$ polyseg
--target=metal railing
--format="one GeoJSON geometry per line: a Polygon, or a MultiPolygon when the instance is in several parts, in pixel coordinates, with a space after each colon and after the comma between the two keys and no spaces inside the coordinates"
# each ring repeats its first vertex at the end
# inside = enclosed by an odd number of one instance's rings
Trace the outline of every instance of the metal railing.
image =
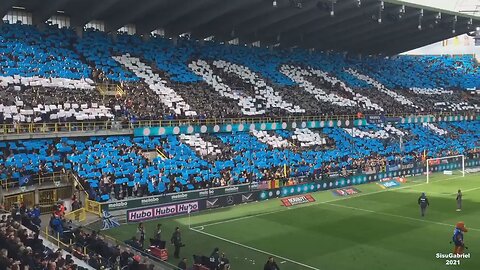
{"type": "Polygon", "coordinates": [[[65,219],[71,220],[74,221],[81,222],[86,220],[86,210],[85,208],[81,208],[67,213],[65,215],[65,219]]]}
{"type": "Polygon", "coordinates": [[[48,123],[27,123],[5,124],[0,124],[0,134],[10,134],[43,133],[65,133],[72,132],[93,131],[122,129],[123,128],[131,129],[133,127],[129,124],[123,125],[110,121],[96,121],[90,122],[84,121],[86,122],[80,122],[48,123]]]}
{"type": "Polygon", "coordinates": [[[102,216],[102,207],[101,203],[86,198],[85,201],[85,210],[100,217],[102,216]]]}
{"type": "MultiPolygon", "coordinates": [[[[303,122],[310,121],[351,120],[360,119],[369,115],[364,115],[360,118],[356,115],[316,115],[314,116],[303,115],[297,116],[253,117],[225,118],[193,119],[149,120],[139,120],[132,122],[125,123],[108,121],[92,121],[76,122],[34,123],[0,124],[0,134],[50,133],[59,133],[108,130],[133,129],[143,127],[172,126],[191,125],[207,125],[230,124],[245,124],[258,123],[281,122],[303,122]]],[[[450,113],[430,114],[426,113],[424,114],[385,114],[385,117],[402,117],[425,116],[431,115],[434,116],[465,116],[467,113],[450,113]]]]}
{"type": "MultiPolygon", "coordinates": [[[[45,183],[49,183],[62,182],[60,183],[68,182],[69,177],[74,174],[70,171],[65,173],[63,172],[55,172],[44,175],[33,175],[29,181],[30,182],[37,184],[40,186],[45,183]]],[[[10,189],[15,188],[19,186],[19,181],[16,179],[9,179],[8,178],[0,180],[0,185],[7,193],[10,189]]]]}
{"type": "MultiPolygon", "coordinates": [[[[101,205],[99,202],[95,201],[89,199],[89,195],[87,191],[84,188],[78,177],[75,173],[72,172],[72,178],[75,186],[77,190],[78,190],[83,193],[82,194],[84,198],[84,207],[83,209],[87,212],[94,214],[97,216],[101,217],[102,215],[102,210],[101,205]]],[[[81,195],[79,199],[81,199],[81,195]]]]}
{"type": "MultiPolygon", "coordinates": [[[[49,228],[45,226],[45,229],[40,231],[40,235],[41,235],[50,242],[54,244],[58,248],[66,249],[66,250],[70,249],[74,245],[73,240],[70,239],[70,243],[66,243],[62,242],[61,238],[59,233],[49,232],[49,228]]],[[[84,247],[82,249],[82,253],[80,254],[84,255],[87,254],[87,249],[88,248],[84,247]]]]}

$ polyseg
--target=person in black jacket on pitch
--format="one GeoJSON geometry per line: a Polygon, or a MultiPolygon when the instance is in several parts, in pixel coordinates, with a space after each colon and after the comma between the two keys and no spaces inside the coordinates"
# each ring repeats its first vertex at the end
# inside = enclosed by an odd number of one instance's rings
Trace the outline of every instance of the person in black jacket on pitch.
{"type": "Polygon", "coordinates": [[[174,253],[174,257],[178,259],[179,258],[180,248],[185,246],[182,242],[180,228],[178,227],[176,227],[175,231],[172,235],[171,239],[171,243],[174,245],[175,249],[174,253]]]}
{"type": "Polygon", "coordinates": [[[280,269],[272,256],[270,256],[264,267],[264,270],[280,270],[280,269]]]}
{"type": "Polygon", "coordinates": [[[418,203],[421,209],[421,216],[424,217],[425,215],[426,209],[429,204],[428,198],[427,198],[425,193],[422,193],[418,200],[418,203]]]}
{"type": "Polygon", "coordinates": [[[188,259],[184,258],[179,262],[178,267],[179,268],[183,270],[186,270],[187,268],[187,260],[188,259]]]}

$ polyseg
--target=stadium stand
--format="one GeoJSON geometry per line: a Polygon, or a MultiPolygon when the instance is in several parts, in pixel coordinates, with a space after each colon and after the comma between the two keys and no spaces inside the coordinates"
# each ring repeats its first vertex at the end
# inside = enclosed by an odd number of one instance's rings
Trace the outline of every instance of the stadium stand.
{"type": "Polygon", "coordinates": [[[297,176],[313,176],[320,171],[326,172],[341,171],[344,167],[347,171],[372,172],[388,171],[388,165],[394,166],[420,161],[423,149],[429,149],[428,156],[441,156],[467,152],[478,147],[479,136],[476,132],[480,126],[478,121],[443,123],[402,124],[382,126],[372,124],[353,128],[296,129],[292,131],[257,131],[210,135],[172,135],[156,137],[131,137],[127,136],[95,137],[79,139],[54,139],[4,142],[0,144],[2,177],[23,182],[24,177],[42,173],[73,170],[82,179],[91,199],[99,201],[182,191],[210,187],[230,185],[256,181],[297,176]],[[152,159],[148,159],[145,154],[161,148],[166,157],[158,155],[152,159]],[[283,166],[288,166],[290,175],[284,175],[283,166]],[[403,147],[398,144],[401,136],[403,140],[403,147]],[[224,151],[229,155],[222,155],[224,151]]]}
{"type": "Polygon", "coordinates": [[[396,114],[479,110],[479,98],[467,90],[479,86],[479,70],[472,56],[455,57],[433,56],[423,57],[399,56],[394,58],[370,57],[360,60],[336,53],[311,52],[299,49],[287,51],[244,47],[207,42],[203,44],[187,39],[179,39],[176,43],[166,38],[154,37],[144,40],[137,36],[118,34],[115,39],[102,32],[88,29],[80,39],[72,30],[49,27],[42,32],[32,26],[16,24],[3,24],[0,29],[1,44],[0,81],[2,103],[0,107],[0,121],[7,124],[28,123],[117,120],[122,121],[153,120],[187,118],[205,119],[210,118],[236,118],[251,116],[335,115],[375,114],[379,112],[396,114]],[[95,88],[102,83],[121,85],[125,90],[125,95],[105,97],[95,88]]]}
{"type": "Polygon", "coordinates": [[[95,269],[90,267],[83,261],[72,256],[72,254],[63,250],[55,248],[52,244],[41,237],[39,232],[40,224],[39,216],[41,211],[28,208],[24,205],[15,205],[10,213],[2,211],[0,223],[0,243],[2,246],[0,257],[0,269],[22,269],[19,267],[27,267],[30,269],[36,269],[40,266],[50,269],[58,269],[65,268],[81,270],[86,270],[95,269]]]}

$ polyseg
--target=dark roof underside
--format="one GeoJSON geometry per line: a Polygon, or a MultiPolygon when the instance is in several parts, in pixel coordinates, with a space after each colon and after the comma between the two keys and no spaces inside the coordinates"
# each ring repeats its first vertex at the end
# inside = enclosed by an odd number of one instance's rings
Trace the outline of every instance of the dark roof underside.
{"type": "Polygon", "coordinates": [[[421,7],[406,6],[404,14],[400,12],[402,6],[393,0],[385,2],[382,10],[380,0],[360,0],[360,6],[357,0],[335,0],[333,5],[334,15],[331,16],[332,0],[276,0],[277,6],[273,6],[273,0],[86,0],[1,0],[0,5],[0,16],[4,14],[13,6],[25,7],[27,11],[32,12],[35,24],[41,24],[60,9],[71,18],[72,26],[81,26],[92,20],[101,20],[105,22],[107,32],[115,31],[126,24],[132,23],[136,25],[137,34],[147,33],[160,28],[164,29],[167,36],[174,36],[189,32],[193,38],[202,39],[213,35],[217,41],[227,41],[238,37],[240,44],[260,41],[262,45],[277,45],[285,48],[296,47],[313,48],[321,50],[336,50],[367,54],[379,54],[392,55],[439,41],[471,31],[480,24],[479,19],[473,19],[473,24],[469,24],[470,17],[458,15],[456,23],[454,12],[442,12],[441,19],[437,18],[438,11],[426,7],[421,18],[421,7]],[[417,29],[420,21],[422,30],[417,29]],[[295,4],[301,3],[301,9],[295,4]]]}

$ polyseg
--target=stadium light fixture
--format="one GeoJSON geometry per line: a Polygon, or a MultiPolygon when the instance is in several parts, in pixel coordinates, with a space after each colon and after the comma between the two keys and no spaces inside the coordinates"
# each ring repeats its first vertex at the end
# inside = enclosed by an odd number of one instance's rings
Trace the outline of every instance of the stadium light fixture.
{"type": "Polygon", "coordinates": [[[334,8],[335,4],[335,1],[333,0],[331,2],[330,16],[332,16],[332,18],[335,14],[334,8]]]}
{"type": "Polygon", "coordinates": [[[272,5],[275,9],[277,6],[277,1],[275,0],[273,0],[272,5]]]}
{"type": "Polygon", "coordinates": [[[439,24],[442,18],[442,13],[440,12],[439,11],[435,17],[435,24],[439,24]]]}
{"type": "Polygon", "coordinates": [[[474,19],[470,18],[467,23],[467,28],[468,30],[472,30],[473,28],[473,20],[474,19]]]}
{"type": "Polygon", "coordinates": [[[404,17],[403,16],[406,12],[405,5],[402,5],[399,10],[398,18],[400,19],[404,17]]]}
{"type": "Polygon", "coordinates": [[[385,1],[381,1],[380,4],[379,13],[377,21],[380,25],[382,22],[382,13],[385,7],[384,2],[385,1]]]}
{"type": "Polygon", "coordinates": [[[453,34],[457,33],[456,32],[456,23],[458,19],[456,15],[455,15],[453,20],[452,33],[453,34]]]}
{"type": "Polygon", "coordinates": [[[424,10],[422,9],[420,9],[419,19],[417,20],[419,20],[417,28],[421,31],[422,29],[422,23],[424,12],[424,10]]]}
{"type": "Polygon", "coordinates": [[[361,0],[356,0],[357,7],[361,7],[361,0]]]}

